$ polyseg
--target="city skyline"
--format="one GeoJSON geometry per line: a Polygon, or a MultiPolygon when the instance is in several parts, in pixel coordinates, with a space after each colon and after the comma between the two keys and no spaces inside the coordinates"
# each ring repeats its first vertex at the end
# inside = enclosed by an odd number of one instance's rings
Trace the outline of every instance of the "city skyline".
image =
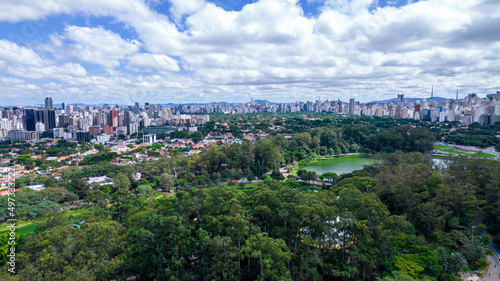
{"type": "Polygon", "coordinates": [[[460,1],[460,5],[454,2],[441,0],[415,1],[330,0],[322,2],[310,0],[275,0],[245,1],[241,0],[145,1],[141,0],[103,1],[96,0],[76,5],[68,1],[16,2],[1,0],[3,10],[0,14],[0,105],[37,104],[47,96],[53,97],[54,101],[67,101],[73,103],[113,103],[132,104],[136,101],[148,101],[154,103],[171,103],[243,102],[255,99],[283,102],[314,100],[318,98],[334,100],[350,97],[363,102],[383,100],[402,94],[408,97],[429,96],[433,85],[435,96],[453,99],[458,88],[461,98],[469,93],[488,94],[497,92],[500,54],[500,3],[496,1],[460,1]]]}
{"type": "Polygon", "coordinates": [[[407,96],[404,94],[396,94],[396,97],[386,96],[384,100],[376,100],[364,101],[349,97],[343,97],[332,99],[331,96],[319,96],[312,100],[304,99],[281,101],[281,102],[264,99],[256,99],[249,97],[251,99],[234,102],[218,101],[196,102],[169,102],[161,103],[151,102],[148,100],[135,101],[130,103],[112,102],[86,103],[82,102],[60,101],[56,101],[54,104],[52,97],[45,97],[44,101],[34,104],[0,104],[0,108],[5,107],[36,108],[55,109],[56,107],[64,109],[64,105],[79,106],[94,106],[101,107],[104,105],[124,107],[136,104],[142,107],[146,105],[153,104],[170,106],[183,105],[197,105],[220,104],[235,104],[233,105],[250,103],[255,100],[257,102],[267,102],[271,104],[306,102],[315,102],[319,101],[323,102],[328,101],[341,101],[347,103],[349,103],[352,98],[358,103],[368,104],[375,103],[388,103],[397,100],[401,97],[413,102],[417,101],[419,102],[424,100],[429,101],[434,99],[439,101],[450,100],[460,100],[471,94],[473,94],[480,98],[485,98],[489,95],[494,95],[499,93],[500,91],[482,94],[472,93],[464,93],[463,96],[459,95],[457,90],[454,98],[448,98],[441,96],[434,96],[432,92],[429,96],[407,96]]]}

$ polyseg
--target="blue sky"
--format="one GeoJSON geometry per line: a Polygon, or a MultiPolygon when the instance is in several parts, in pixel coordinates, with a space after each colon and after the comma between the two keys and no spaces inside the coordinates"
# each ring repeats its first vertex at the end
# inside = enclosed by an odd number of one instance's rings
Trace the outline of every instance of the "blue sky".
{"type": "Polygon", "coordinates": [[[427,96],[432,84],[436,95],[453,98],[457,89],[464,95],[472,91],[482,95],[495,92],[498,87],[500,52],[500,2],[493,0],[463,0],[458,2],[446,0],[408,1],[338,0],[266,0],[252,1],[230,0],[90,0],[77,4],[72,0],[20,1],[0,0],[0,105],[41,104],[46,96],[52,96],[55,102],[113,103],[132,104],[136,101],[159,103],[209,102],[214,101],[243,102],[252,98],[283,102],[299,100],[355,98],[362,101],[381,100],[403,93],[408,97],[427,96]]]}

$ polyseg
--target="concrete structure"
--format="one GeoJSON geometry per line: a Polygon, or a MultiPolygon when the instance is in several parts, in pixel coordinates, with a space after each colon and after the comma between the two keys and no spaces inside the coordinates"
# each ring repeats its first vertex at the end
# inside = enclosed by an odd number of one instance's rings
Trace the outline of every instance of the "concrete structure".
{"type": "Polygon", "coordinates": [[[150,144],[150,145],[156,143],[156,135],[152,134],[148,134],[143,136],[143,143],[150,144]]]}

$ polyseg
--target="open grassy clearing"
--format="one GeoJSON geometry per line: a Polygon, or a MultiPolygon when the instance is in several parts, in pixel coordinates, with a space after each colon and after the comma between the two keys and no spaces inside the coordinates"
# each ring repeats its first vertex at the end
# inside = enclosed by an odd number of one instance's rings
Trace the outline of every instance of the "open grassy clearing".
{"type": "MultiPolygon", "coordinates": [[[[33,233],[38,225],[46,220],[48,218],[36,218],[29,221],[28,220],[22,221],[16,221],[16,232],[20,234],[29,234],[33,233]]],[[[89,207],[78,207],[80,208],[75,208],[68,210],[61,211],[65,217],[79,217],[89,212],[89,207]]],[[[9,231],[8,225],[11,223],[5,222],[0,224],[0,234],[9,231]]]]}
{"type": "Polygon", "coordinates": [[[434,149],[454,154],[460,155],[478,157],[489,158],[493,158],[496,156],[494,155],[482,152],[479,152],[467,153],[459,151],[453,150],[453,147],[444,145],[434,145],[434,149]]]}

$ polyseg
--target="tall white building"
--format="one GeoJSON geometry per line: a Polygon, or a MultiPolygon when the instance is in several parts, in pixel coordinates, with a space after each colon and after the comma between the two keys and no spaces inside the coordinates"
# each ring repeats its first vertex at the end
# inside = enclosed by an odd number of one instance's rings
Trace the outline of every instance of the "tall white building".
{"type": "Polygon", "coordinates": [[[4,118],[0,120],[0,129],[6,129],[8,131],[12,130],[13,126],[12,125],[12,121],[11,121],[7,119],[4,118]]]}
{"type": "Polygon", "coordinates": [[[35,124],[35,130],[38,132],[44,132],[45,130],[45,124],[40,122],[39,122],[35,124]]]}
{"type": "Polygon", "coordinates": [[[137,123],[130,123],[129,128],[130,134],[138,133],[138,127],[139,127],[137,123]]]}

